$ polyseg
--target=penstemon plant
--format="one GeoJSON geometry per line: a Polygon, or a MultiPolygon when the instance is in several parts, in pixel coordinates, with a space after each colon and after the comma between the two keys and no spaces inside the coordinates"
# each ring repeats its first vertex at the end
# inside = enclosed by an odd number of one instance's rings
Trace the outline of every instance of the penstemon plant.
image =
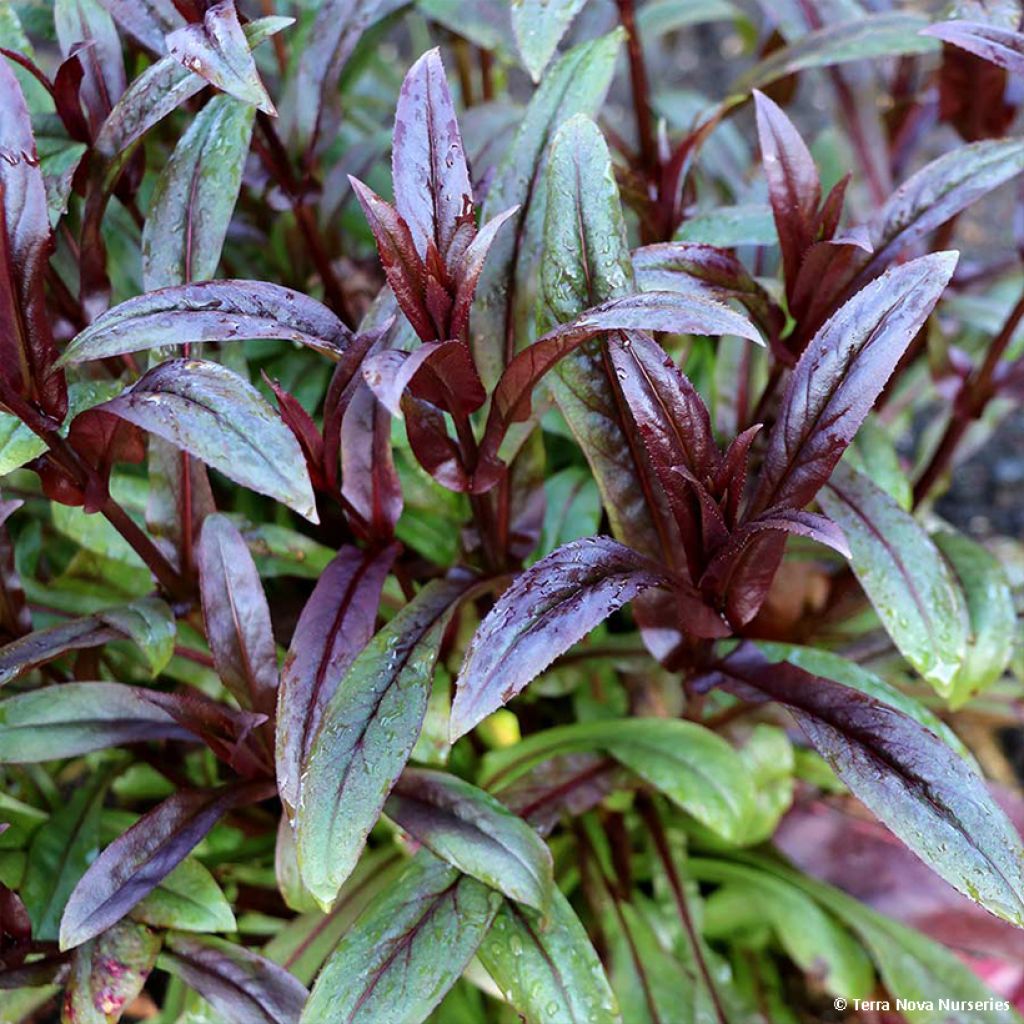
{"type": "Polygon", "coordinates": [[[958,531],[942,492],[1024,395],[1023,274],[1011,229],[1024,147],[1012,134],[1024,60],[1019,10],[964,0],[942,21],[886,3],[635,0],[1,0],[0,34],[0,1022],[252,1024],[792,1024],[814,1020],[1009,1024],[1023,1005],[1024,807],[999,739],[1018,727],[1024,680],[1017,607],[1024,598],[1024,545],[958,531]]]}

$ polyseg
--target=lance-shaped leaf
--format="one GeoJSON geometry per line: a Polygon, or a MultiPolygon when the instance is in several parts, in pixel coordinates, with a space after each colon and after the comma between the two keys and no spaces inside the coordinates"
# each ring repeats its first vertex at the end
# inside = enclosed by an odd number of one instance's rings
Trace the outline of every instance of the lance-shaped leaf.
{"type": "Polygon", "coordinates": [[[385,806],[385,813],[414,838],[447,862],[514,900],[524,903],[543,913],[553,893],[552,860],[547,846],[532,828],[491,795],[449,773],[408,768],[396,785],[385,806]]]}
{"type": "Polygon", "coordinates": [[[32,938],[32,925],[27,911],[21,898],[4,884],[0,883],[0,972],[20,967],[29,951],[32,938]]]}
{"type": "Polygon", "coordinates": [[[104,799],[111,780],[110,772],[100,771],[92,775],[85,784],[75,789],[68,802],[55,811],[45,823],[37,829],[29,847],[24,878],[20,887],[20,893],[31,916],[33,937],[38,940],[53,942],[58,936],[61,917],[67,899],[98,853],[100,846],[100,816],[104,799]]]}
{"type": "Polygon", "coordinates": [[[539,82],[544,71],[575,16],[585,4],[587,0],[566,0],[562,3],[552,4],[542,0],[525,0],[511,6],[512,24],[520,54],[526,68],[534,82],[539,82]]]}
{"type": "Polygon", "coordinates": [[[890,270],[860,291],[820,328],[795,367],[771,433],[763,468],[747,514],[749,518],[774,507],[801,508],[809,502],[827,479],[873,405],[903,353],[930,314],[952,274],[958,254],[945,252],[926,256],[890,270]]]}
{"type": "Polygon", "coordinates": [[[127,83],[121,45],[113,20],[98,0],[57,0],[54,6],[54,24],[63,56],[67,58],[76,44],[84,44],[76,50],[83,74],[79,94],[92,134],[96,132],[124,91],[127,83]]]}
{"type": "Polygon", "coordinates": [[[962,663],[953,683],[953,691],[949,698],[951,706],[957,707],[998,680],[1011,660],[1017,628],[1017,619],[1012,593],[1005,573],[997,558],[979,543],[962,534],[941,529],[932,539],[949,564],[965,600],[969,626],[967,645],[962,663]]]}
{"type": "Polygon", "coordinates": [[[226,786],[215,790],[181,790],[165,800],[107,846],[79,881],[64,910],[60,930],[61,949],[72,948],[99,934],[126,915],[185,858],[224,813],[238,805],[251,802],[267,793],[266,782],[226,786]]]}
{"type": "Polygon", "coordinates": [[[816,238],[821,186],[817,169],[809,150],[793,124],[776,103],[756,90],[754,95],[763,169],[766,178],[782,255],[786,283],[790,290],[795,283],[802,258],[816,238]]]}
{"type": "Polygon", "coordinates": [[[240,484],[278,500],[313,522],[318,521],[312,488],[303,455],[294,436],[252,385],[220,364],[199,360],[177,359],[155,366],[121,395],[98,407],[170,442],[240,484]]]}
{"type": "Polygon", "coordinates": [[[507,901],[503,903],[486,938],[477,951],[484,967],[517,1012],[530,1024],[546,1024],[549,1020],[567,1024],[618,1024],[620,1019],[616,1002],[602,965],[580,920],[564,895],[556,889],[544,922],[525,909],[507,901]]]}
{"type": "Polygon", "coordinates": [[[377,398],[393,416],[402,417],[401,400],[406,390],[410,389],[415,397],[454,413],[469,415],[484,404],[487,396],[476,372],[468,346],[459,341],[425,342],[411,352],[389,349],[377,353],[366,360],[363,367],[364,379],[377,398]]]}
{"type": "MultiPolygon", "coordinates": [[[[481,450],[481,460],[493,461],[510,424],[527,420],[530,416],[532,392],[545,375],[595,337],[614,331],[656,331],[709,335],[737,335],[762,344],[760,333],[745,317],[722,304],[701,296],[668,292],[649,291],[610,300],[585,311],[567,323],[553,329],[514,358],[503,374],[494,392],[481,450]]],[[[564,405],[569,400],[564,388],[554,384],[560,403],[564,405]]],[[[484,473],[480,486],[493,483],[493,476],[484,473]]],[[[579,370],[584,364],[578,360],[575,369],[579,370]]],[[[583,360],[594,361],[584,352],[583,360]]]]}
{"type": "Polygon", "coordinates": [[[314,299],[287,288],[265,282],[222,280],[169,287],[132,298],[101,315],[72,341],[61,358],[64,363],[79,363],[143,350],[210,341],[223,342],[260,338],[283,339],[305,345],[334,359],[339,359],[351,334],[329,309],[314,299]]]}
{"type": "MultiPolygon", "coordinates": [[[[183,103],[206,87],[208,81],[181,64],[174,56],[166,55],[152,64],[133,81],[115,105],[95,140],[95,149],[108,159],[118,156],[136,142],[151,128],[183,103]]],[[[294,22],[292,18],[272,16],[255,20],[244,26],[243,32],[251,49],[294,22]]],[[[165,50],[162,43],[160,53],[165,50]]],[[[200,26],[192,26],[200,31],[200,26]]]]}
{"type": "Polygon", "coordinates": [[[132,919],[151,926],[193,932],[236,931],[237,925],[230,904],[210,871],[194,858],[186,858],[130,912],[132,919]]]}
{"type": "Polygon", "coordinates": [[[144,656],[153,675],[159,673],[171,658],[176,630],[175,620],[170,608],[158,598],[145,598],[123,607],[116,607],[34,631],[0,648],[0,686],[28,671],[72,651],[98,646],[117,640],[128,640],[135,644],[144,656]]]}
{"type": "Polygon", "coordinates": [[[216,96],[199,112],[177,144],[157,182],[145,222],[142,239],[143,286],[148,291],[212,278],[216,273],[223,243],[238,195],[252,131],[255,109],[228,96],[216,96]]]}
{"type": "Polygon", "coordinates": [[[735,300],[745,306],[763,330],[771,336],[778,335],[786,324],[785,314],[771,296],[750,274],[739,259],[729,250],[702,243],[676,241],[645,246],[633,251],[632,264],[638,286],[644,291],[680,291],[700,294],[719,301],[735,300]]]}
{"type": "MultiPolygon", "coordinates": [[[[492,388],[515,350],[517,338],[528,337],[533,313],[533,289],[528,286],[537,269],[544,246],[544,220],[548,197],[543,182],[550,141],[561,124],[576,113],[596,114],[610,85],[622,36],[616,32],[573,48],[553,66],[534,95],[490,187],[483,210],[484,223],[514,206],[519,209],[510,226],[498,236],[480,279],[479,298],[473,324],[473,346],[476,363],[487,388],[492,388]]],[[[591,303],[586,302],[572,310],[566,320],[591,303]]]]}
{"type": "Polygon", "coordinates": [[[514,697],[549,664],[585,636],[612,613],[648,588],[666,585],[666,579],[646,558],[609,538],[595,537],[571,542],[534,564],[517,578],[484,619],[473,638],[460,673],[450,723],[453,742],[514,697]]]}
{"type": "Polygon", "coordinates": [[[991,912],[1020,926],[1024,923],[1024,850],[1017,832],[988,793],[982,778],[938,737],[901,712],[869,696],[786,663],[771,663],[748,641],[731,654],[703,681],[708,685],[723,685],[745,696],[778,701],[789,708],[812,743],[865,805],[942,878],[991,912]]]}
{"type": "Polygon", "coordinates": [[[273,962],[241,946],[213,937],[170,932],[166,935],[164,947],[157,965],[180,978],[203,997],[223,1019],[239,1024],[297,1024],[308,995],[307,989],[291,974],[273,962]]]}
{"type": "Polygon", "coordinates": [[[111,14],[120,27],[157,57],[162,57],[166,51],[165,35],[184,25],[184,19],[176,7],[173,0],[102,0],[103,5],[111,14]]]}
{"type": "Polygon", "coordinates": [[[322,573],[299,618],[281,674],[277,713],[276,754],[277,778],[281,797],[288,808],[298,806],[301,766],[318,728],[324,710],[353,661],[373,635],[382,587],[397,551],[393,545],[377,553],[365,553],[353,547],[344,547],[322,573]]]}
{"type": "Polygon", "coordinates": [[[340,436],[341,449],[342,495],[369,525],[374,537],[390,540],[403,509],[403,495],[392,452],[390,414],[361,379],[357,384],[342,418],[340,436]]]}
{"type": "Polygon", "coordinates": [[[242,29],[235,6],[235,0],[222,0],[206,8],[202,24],[191,23],[170,33],[166,38],[167,50],[171,56],[186,68],[205,79],[218,88],[272,116],[276,116],[276,111],[259,76],[246,36],[242,29]]]}
{"type": "Polygon", "coordinates": [[[206,517],[196,553],[204,622],[215,669],[225,685],[242,706],[269,715],[273,715],[278,678],[277,659],[268,603],[248,546],[235,525],[225,516],[218,514],[206,517]]]}
{"type": "Polygon", "coordinates": [[[922,30],[922,35],[936,38],[982,58],[1017,75],[1024,74],[1024,33],[998,25],[959,19],[930,25],[922,30]]]}
{"type": "Polygon", "coordinates": [[[302,1016],[302,1024],[316,1024],[327,1019],[363,1024],[386,1020],[415,1024],[423,1022],[458,978],[485,937],[502,898],[480,882],[455,870],[428,852],[422,850],[388,891],[377,898],[343,938],[318,978],[302,1016]]]}
{"type": "Polygon", "coordinates": [[[117,683],[82,682],[42,688],[14,696],[0,703],[0,762],[13,764],[42,762],[70,757],[123,744],[165,739],[190,741],[194,736],[177,723],[173,717],[147,699],[146,690],[117,683]]]}
{"type": "Polygon", "coordinates": [[[636,718],[603,720],[558,727],[532,735],[513,746],[490,753],[486,756],[481,782],[491,789],[498,785],[507,786],[535,766],[554,757],[570,753],[596,751],[610,755],[702,823],[733,843],[742,840],[754,807],[754,793],[749,769],[741,757],[725,740],[702,726],[678,719],[636,718]]]}
{"type": "Polygon", "coordinates": [[[1018,139],[984,141],[959,147],[928,164],[899,186],[867,226],[873,251],[869,256],[859,254],[855,264],[857,275],[852,287],[863,284],[900,254],[989,192],[1015,177],[1024,169],[1024,142],[1018,139]]]}
{"type": "Polygon", "coordinates": [[[453,239],[461,224],[468,222],[472,227],[472,190],[462,140],[439,49],[433,49],[424,54],[411,68],[403,81],[396,110],[392,152],[392,172],[397,210],[409,226],[418,252],[425,258],[428,240],[433,242],[442,258],[446,258],[453,239]]]}
{"type": "Polygon", "coordinates": [[[6,59],[0,59],[0,180],[0,292],[0,380],[20,396],[40,400],[47,412],[62,420],[68,406],[64,374],[51,372],[56,355],[44,298],[44,275],[52,244],[45,191],[29,114],[18,81],[6,59]]]}
{"type": "Polygon", "coordinates": [[[852,552],[851,567],[900,653],[944,696],[950,696],[967,648],[969,623],[959,587],[947,563],[923,527],[868,478],[843,464],[838,467],[828,487],[819,495],[823,508],[843,529],[852,552]]]}
{"type": "Polygon", "coordinates": [[[419,733],[431,691],[434,669],[443,633],[455,607],[472,583],[472,578],[432,581],[370,641],[350,666],[327,705],[304,767],[301,803],[295,816],[298,857],[304,883],[321,905],[329,908],[346,877],[350,874],[394,784],[403,769],[419,733]]]}
{"type": "Polygon", "coordinates": [[[781,78],[811,68],[832,66],[846,62],[909,54],[933,52],[937,46],[920,33],[929,23],[926,15],[908,12],[887,12],[865,14],[854,19],[831,24],[803,35],[789,45],[777,50],[744,75],[736,85],[735,91],[764,88],[781,78]]]}
{"type": "Polygon", "coordinates": [[[77,948],[72,959],[71,970],[64,996],[62,1020],[70,1024],[116,1024],[125,1009],[140,993],[155,963],[162,943],[160,936],[143,925],[123,920],[101,935],[77,948]]]}

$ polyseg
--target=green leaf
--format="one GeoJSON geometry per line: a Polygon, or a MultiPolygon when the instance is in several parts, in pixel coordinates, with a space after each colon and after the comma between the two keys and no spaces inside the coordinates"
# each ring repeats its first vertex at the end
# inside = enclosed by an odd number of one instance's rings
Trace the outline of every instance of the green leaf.
{"type": "Polygon", "coordinates": [[[539,82],[542,74],[574,18],[584,5],[587,0],[562,0],[553,4],[548,0],[514,0],[511,4],[511,19],[519,50],[526,68],[535,82],[539,82]]]}
{"type": "Polygon", "coordinates": [[[143,285],[147,291],[215,277],[226,232],[235,206],[252,132],[255,107],[224,95],[214,97],[197,115],[179,141],[157,181],[142,234],[143,285]]]}
{"type": "Polygon", "coordinates": [[[120,1019],[124,1010],[140,993],[156,961],[161,945],[161,938],[143,925],[125,921],[117,923],[97,938],[75,948],[65,994],[62,1020],[72,1024],[113,1024],[120,1019]]]}
{"type": "Polygon", "coordinates": [[[12,472],[43,453],[48,449],[46,443],[16,417],[8,413],[0,412],[0,477],[12,472]]]}
{"type": "Polygon", "coordinates": [[[812,68],[832,66],[847,62],[910,54],[931,53],[939,49],[936,42],[919,33],[931,23],[925,14],[886,12],[877,14],[865,14],[853,21],[829,25],[802,36],[787,46],[773,53],[743,76],[735,87],[735,91],[749,91],[756,88],[761,89],[783,77],[812,68]]]}
{"type": "Polygon", "coordinates": [[[856,436],[854,443],[847,451],[846,457],[857,470],[875,482],[880,488],[891,496],[902,509],[909,512],[912,507],[912,488],[909,480],[903,469],[893,440],[889,433],[881,424],[876,416],[872,414],[863,423],[856,436]]]}
{"type": "Polygon", "coordinates": [[[949,700],[950,707],[957,708],[998,680],[1010,662],[1017,633],[1017,618],[1013,597],[1005,572],[995,557],[979,544],[961,533],[942,530],[931,537],[950,565],[961,586],[967,607],[970,630],[965,657],[955,678],[949,700]]]}
{"type": "Polygon", "coordinates": [[[967,617],[958,586],[945,561],[925,530],[887,494],[866,477],[840,463],[819,499],[827,515],[842,527],[852,552],[851,567],[894,643],[910,664],[944,697],[950,696],[967,648],[967,617]]]}
{"type": "Polygon", "coordinates": [[[434,668],[444,631],[454,607],[467,588],[469,580],[431,582],[376,635],[352,663],[324,711],[321,723],[305,763],[301,804],[296,813],[296,833],[299,864],[306,887],[325,909],[330,907],[344,881],[355,866],[371,828],[376,823],[389,792],[402,771],[419,734],[432,686],[434,668]]]}
{"type": "Polygon", "coordinates": [[[702,823],[730,842],[740,842],[754,806],[754,793],[748,769],[737,752],[724,739],[695,723],[676,719],[636,718],[595,721],[554,728],[532,735],[512,747],[488,753],[484,761],[483,783],[492,790],[498,782],[505,786],[537,764],[557,755],[582,751],[601,751],[609,754],[702,823]]]}
{"type": "Polygon", "coordinates": [[[771,207],[767,204],[752,204],[722,206],[708,212],[697,214],[684,222],[675,234],[675,240],[714,245],[723,248],[731,248],[741,245],[773,246],[779,242],[771,207]]]}
{"type": "MultiPolygon", "coordinates": [[[[570,321],[585,309],[636,290],[627,234],[609,150],[596,124],[580,114],[565,123],[553,142],[543,190],[547,196],[538,319],[542,327],[570,321]]],[[[643,554],[653,554],[655,532],[645,492],[644,472],[621,417],[621,400],[603,357],[603,339],[598,339],[565,356],[545,381],[590,465],[615,537],[643,554]]]]}
{"type": "MultiPolygon", "coordinates": [[[[769,860],[744,856],[744,862],[806,892],[853,930],[871,953],[886,987],[893,997],[918,1004],[920,1008],[902,1011],[911,1024],[1020,1024],[1021,1018],[1010,1008],[1003,1010],[991,1004],[999,1002],[976,975],[954,953],[923,935],[870,909],[842,892],[769,860]],[[942,999],[963,1007],[936,1012],[926,1008],[927,1004],[938,1005],[942,999]]],[[[713,871],[719,868],[718,862],[691,860],[691,871],[703,878],[703,869],[710,864],[713,871]]]]}
{"type": "Polygon", "coordinates": [[[186,858],[154,889],[129,914],[134,920],[156,927],[191,932],[230,932],[236,930],[235,916],[223,892],[211,873],[195,858],[186,858]]]}
{"type": "MultiPolygon", "coordinates": [[[[821,909],[816,902],[798,888],[781,879],[744,865],[725,862],[697,861],[690,859],[690,870],[699,880],[727,883],[733,894],[742,893],[748,909],[756,919],[769,924],[789,956],[803,970],[821,982],[831,994],[852,1000],[868,998],[874,987],[874,973],[869,959],[849,931],[821,909]]],[[[708,919],[714,927],[715,905],[711,899],[707,907],[708,919]]],[[[722,937],[721,932],[716,935],[713,927],[710,937],[722,937]]]]}
{"type": "Polygon", "coordinates": [[[48,941],[57,940],[62,912],[69,895],[100,850],[100,811],[110,780],[109,775],[101,772],[91,777],[87,784],[75,790],[70,799],[36,832],[30,847],[25,876],[20,892],[32,919],[34,939],[48,941]]]}
{"type": "Polygon", "coordinates": [[[597,534],[600,523],[601,511],[600,494],[594,480],[586,470],[577,466],[571,466],[548,477],[544,482],[545,502],[545,517],[537,557],[543,557],[570,541],[597,534]]]}
{"type": "Polygon", "coordinates": [[[407,769],[395,787],[385,806],[385,813],[415,839],[447,862],[512,899],[545,913],[554,888],[552,859],[546,844],[533,829],[492,796],[467,782],[447,773],[418,769],[407,769]]]}
{"type": "Polygon", "coordinates": [[[378,1024],[383,1021],[421,1024],[459,977],[490,928],[502,898],[486,886],[449,866],[423,850],[388,891],[377,897],[346,935],[320,974],[302,1016],[302,1024],[318,1024],[331,1019],[350,1024],[378,1024]]]}
{"type": "Polygon", "coordinates": [[[484,222],[516,205],[520,209],[492,244],[479,284],[472,322],[474,359],[485,385],[492,387],[514,352],[517,342],[524,343],[532,334],[534,279],[545,247],[544,234],[546,191],[542,185],[549,143],[560,124],[578,112],[597,114],[611,81],[623,33],[616,31],[596,40],[581,44],[564,54],[547,73],[529,105],[488,190],[482,216],[484,222]]]}
{"type": "Polygon", "coordinates": [[[220,364],[200,360],[176,359],[157,365],[119,396],[99,408],[160,437],[216,469],[235,482],[276,499],[313,522],[318,521],[312,489],[304,458],[293,434],[252,385],[220,364]]]}
{"type": "Polygon", "coordinates": [[[754,809],[748,821],[742,845],[752,845],[770,838],[783,814],[790,808],[793,799],[795,760],[793,746],[785,732],[779,728],[759,722],[738,753],[748,768],[754,789],[754,809]]]}
{"type": "Polygon", "coordinates": [[[529,911],[512,903],[503,902],[486,937],[477,952],[480,961],[506,998],[528,1024],[617,1024],[620,1020],[615,999],[601,963],[580,920],[564,895],[556,888],[543,922],[529,911]]]}

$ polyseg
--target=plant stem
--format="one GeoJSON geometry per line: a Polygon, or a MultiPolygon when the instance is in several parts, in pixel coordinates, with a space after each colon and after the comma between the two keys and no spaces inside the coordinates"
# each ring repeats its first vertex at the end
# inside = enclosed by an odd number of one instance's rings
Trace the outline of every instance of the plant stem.
{"type": "Polygon", "coordinates": [[[621,23],[628,36],[627,44],[634,108],[642,163],[649,179],[655,181],[659,164],[649,97],[649,86],[642,46],[636,25],[634,0],[617,0],[621,23]]]}
{"type": "Polygon", "coordinates": [[[717,1017],[722,1024],[728,1024],[728,1019],[702,951],[699,936],[687,903],[685,891],[674,861],[660,817],[650,797],[642,794],[638,801],[638,808],[654,842],[656,851],[668,879],[682,924],[693,953],[695,962],[713,1003],[717,1017]]]}
{"type": "Polygon", "coordinates": [[[983,363],[964,383],[941,441],[914,487],[914,507],[918,506],[929,495],[935,484],[944,474],[951,464],[956,451],[972,422],[980,417],[995,392],[993,381],[999,363],[1024,316],[1024,293],[1022,293],[987,352],[983,363]]]}

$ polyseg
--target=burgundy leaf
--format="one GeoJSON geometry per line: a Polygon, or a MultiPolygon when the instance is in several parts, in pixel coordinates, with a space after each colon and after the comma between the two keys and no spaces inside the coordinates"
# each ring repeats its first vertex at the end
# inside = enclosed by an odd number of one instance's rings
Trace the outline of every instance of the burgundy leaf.
{"type": "Polygon", "coordinates": [[[166,53],[165,35],[184,25],[184,19],[175,5],[174,0],[102,0],[103,5],[111,14],[120,26],[140,44],[156,56],[161,57],[166,53]]]}
{"type": "Polygon", "coordinates": [[[762,161],[780,244],[788,291],[795,283],[803,255],[815,240],[821,191],[820,180],[813,158],[795,127],[779,106],[759,91],[754,90],[759,141],[762,153],[762,161]]]}
{"type": "Polygon", "coordinates": [[[471,481],[466,471],[458,444],[450,436],[443,412],[430,403],[408,394],[402,398],[402,408],[410,447],[419,464],[444,487],[462,493],[471,490],[471,481]]]}
{"type": "Polygon", "coordinates": [[[209,1002],[217,1013],[236,1024],[297,1024],[309,992],[294,976],[273,962],[243,947],[212,936],[190,935],[179,932],[168,932],[160,961],[161,965],[180,978],[209,1002]]]}
{"type": "Polygon", "coordinates": [[[57,3],[54,8],[54,22],[62,53],[66,57],[75,49],[83,71],[80,95],[88,120],[91,136],[94,136],[125,89],[127,83],[120,40],[110,14],[97,3],[89,0],[72,0],[72,2],[57,3]],[[75,44],[86,44],[77,49],[75,44]]]}
{"type": "MultiPolygon", "coordinates": [[[[534,387],[559,361],[596,336],[616,330],[641,330],[710,335],[735,334],[761,344],[760,334],[744,317],[725,306],[698,296],[666,292],[648,292],[611,300],[588,310],[569,323],[557,327],[517,355],[505,370],[495,390],[481,449],[481,462],[486,465],[495,461],[501,443],[510,425],[528,419],[531,411],[531,398],[534,387]]],[[[476,487],[485,491],[496,480],[492,474],[485,474],[476,487]]]]}
{"type": "Polygon", "coordinates": [[[363,370],[364,378],[378,399],[393,416],[401,416],[401,396],[410,387],[416,397],[440,406],[450,412],[464,416],[476,411],[486,401],[486,393],[478,376],[467,345],[459,341],[426,342],[410,353],[389,349],[376,354],[366,360],[363,370]]]}
{"type": "Polygon", "coordinates": [[[855,435],[906,348],[934,308],[956,265],[956,253],[936,253],[894,268],[856,294],[819,330],[795,367],[770,437],[764,464],[747,516],[754,518],[770,508],[801,508],[814,497],[855,435]]]}
{"type": "Polygon", "coordinates": [[[871,811],[950,884],[1001,917],[1020,925],[1024,920],[1024,854],[1018,834],[990,796],[980,775],[941,739],[902,712],[858,690],[809,673],[787,662],[772,663],[751,643],[745,642],[719,664],[718,669],[702,681],[703,686],[721,685],[747,699],[777,701],[786,705],[816,748],[871,811]]]}
{"type": "Polygon", "coordinates": [[[23,505],[20,500],[0,500],[0,639],[7,641],[21,636],[31,631],[31,617],[26,600],[24,591],[15,561],[14,547],[6,523],[10,515],[23,505]]]}
{"type": "Polygon", "coordinates": [[[31,924],[28,914],[20,897],[5,885],[0,884],[0,970],[5,971],[21,965],[28,951],[31,938],[31,924]]]}
{"type": "Polygon", "coordinates": [[[468,649],[458,680],[450,727],[453,740],[465,734],[488,715],[503,706],[558,657],[619,608],[650,587],[665,586],[667,581],[646,558],[609,538],[596,537],[570,542],[534,564],[517,578],[481,623],[468,649]]]}
{"type": "Polygon", "coordinates": [[[282,799],[291,809],[298,805],[301,765],[319,725],[323,712],[352,661],[373,635],[381,591],[398,549],[393,544],[376,553],[365,553],[353,547],[343,548],[322,573],[300,616],[282,671],[278,698],[276,756],[278,784],[282,799]]]}
{"type": "Polygon", "coordinates": [[[303,453],[314,489],[321,490],[327,485],[323,470],[324,460],[324,445],[323,438],[313,419],[297,399],[283,388],[278,381],[270,379],[264,371],[264,380],[274,393],[282,418],[294,435],[303,453]]]}
{"type": "Polygon", "coordinates": [[[478,283],[488,254],[502,226],[519,211],[519,206],[514,206],[491,218],[479,231],[468,246],[455,271],[455,297],[450,319],[450,332],[452,336],[461,340],[468,336],[470,312],[478,283]]]}
{"type": "Polygon", "coordinates": [[[116,462],[141,463],[146,457],[146,438],[139,428],[99,408],[92,408],[84,411],[72,420],[68,433],[70,443],[96,471],[89,479],[85,488],[80,490],[65,474],[58,485],[58,493],[49,490],[47,477],[40,474],[44,489],[48,496],[65,504],[84,505],[86,512],[95,512],[100,509],[109,495],[109,478],[116,462]]]}
{"type": "Polygon", "coordinates": [[[75,947],[99,934],[122,918],[179,864],[228,810],[270,796],[274,787],[264,782],[228,785],[214,790],[182,790],[172,795],[144,816],[106,848],[92,864],[77,884],[68,901],[61,921],[60,942],[62,950],[75,947]]]}
{"type": "Polygon", "coordinates": [[[201,24],[190,24],[170,32],[166,38],[167,52],[187,69],[204,78],[219,89],[257,107],[266,114],[276,117],[276,111],[259,76],[248,42],[240,24],[234,0],[222,0],[207,7],[201,24]]]}
{"type": "Polygon", "coordinates": [[[399,306],[418,336],[427,341],[436,339],[436,330],[425,304],[425,268],[408,225],[398,211],[357,179],[350,176],[350,182],[373,232],[383,269],[399,306]]]}
{"type": "Polygon", "coordinates": [[[63,373],[51,373],[56,354],[44,298],[44,276],[52,245],[45,191],[29,115],[18,81],[6,60],[0,59],[0,386],[11,388],[16,395],[38,401],[48,413],[62,420],[67,408],[66,386],[63,373]]]}
{"type": "Polygon", "coordinates": [[[84,68],[81,52],[83,47],[76,45],[58,67],[53,79],[52,89],[53,99],[58,115],[71,138],[87,144],[93,135],[84,113],[80,94],[84,75],[84,68]]]}
{"type": "Polygon", "coordinates": [[[394,464],[391,446],[391,418],[388,412],[365,383],[359,381],[341,421],[341,448],[342,494],[368,525],[373,536],[379,539],[390,539],[402,511],[403,501],[400,483],[394,464]]]}
{"type": "Polygon", "coordinates": [[[659,345],[642,332],[633,332],[613,337],[608,344],[610,356],[622,393],[680,529],[692,574],[701,565],[702,549],[699,527],[702,515],[694,506],[694,490],[677,470],[684,466],[689,477],[701,481],[711,480],[718,471],[721,457],[713,437],[710,416],[703,400],[686,377],[659,345]]]}
{"type": "Polygon", "coordinates": [[[216,671],[225,685],[242,707],[270,716],[274,713],[278,676],[276,651],[267,600],[248,546],[236,527],[225,515],[216,514],[205,518],[197,550],[197,563],[205,628],[216,671]]]}
{"type": "Polygon", "coordinates": [[[61,363],[79,363],[138,351],[211,341],[226,342],[247,339],[282,339],[299,343],[337,360],[342,358],[352,334],[325,305],[292,289],[262,281],[218,280],[170,287],[136,296],[102,314],[70,343],[61,358],[61,363]]]}
{"type": "Polygon", "coordinates": [[[425,258],[428,240],[432,241],[444,261],[461,222],[473,223],[472,188],[461,137],[439,50],[434,48],[422,56],[412,67],[404,79],[399,96],[393,133],[392,170],[397,210],[408,225],[418,253],[425,258]]]}

